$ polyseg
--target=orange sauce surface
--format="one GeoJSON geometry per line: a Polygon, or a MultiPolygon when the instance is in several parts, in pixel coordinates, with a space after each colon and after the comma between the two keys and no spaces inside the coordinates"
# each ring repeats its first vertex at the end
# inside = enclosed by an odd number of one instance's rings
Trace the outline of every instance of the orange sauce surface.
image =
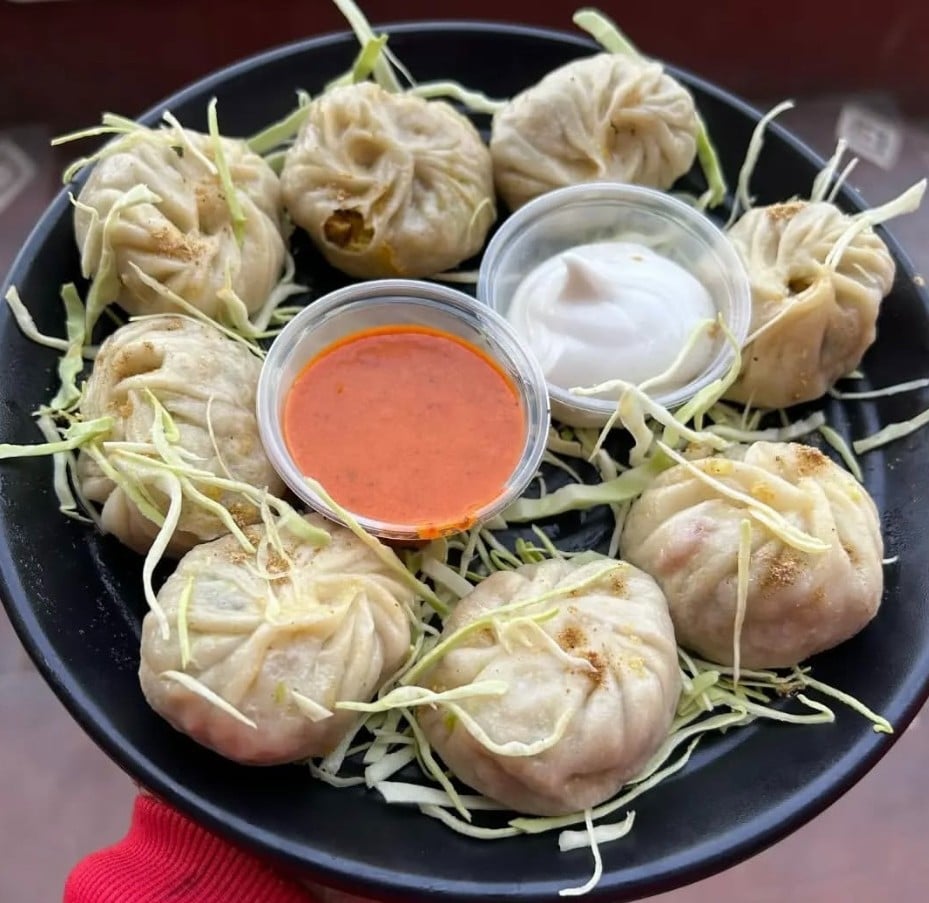
{"type": "Polygon", "coordinates": [[[337,342],[310,361],[298,375],[285,400],[283,421],[284,439],[299,470],[319,481],[336,501],[355,515],[417,528],[424,537],[434,528],[454,524],[466,529],[477,510],[497,496],[519,462],[525,438],[526,420],[514,384],[495,362],[471,344],[451,334],[426,327],[399,325],[361,331],[337,342]]]}

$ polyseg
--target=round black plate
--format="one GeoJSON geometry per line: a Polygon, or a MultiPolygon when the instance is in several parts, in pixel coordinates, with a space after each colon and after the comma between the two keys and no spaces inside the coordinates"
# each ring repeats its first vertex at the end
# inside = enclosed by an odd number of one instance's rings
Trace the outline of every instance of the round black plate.
{"type": "MultiPolygon", "coordinates": [[[[52,490],[50,463],[45,458],[0,463],[0,588],[16,630],[46,680],[85,730],[124,770],[201,822],[329,885],[404,901],[446,899],[555,900],[559,889],[585,882],[592,867],[588,851],[559,854],[553,835],[489,843],[463,838],[414,811],[388,807],[373,791],[332,789],[312,780],[305,768],[246,769],[223,760],[176,733],[144,704],[136,678],[142,600],[139,559],[115,542],[60,516],[52,490]]],[[[892,742],[855,714],[840,709],[835,725],[807,727],[761,724],[704,744],[686,770],[636,802],[637,820],[631,836],[604,849],[605,874],[591,898],[615,901],[658,892],[720,870],[783,836],[826,807],[874,765],[892,742]]],[[[929,541],[925,474],[929,434],[919,433],[865,459],[867,483],[881,507],[889,555],[901,556],[887,571],[886,599],[878,617],[859,637],[815,661],[815,675],[859,697],[903,730],[927,695],[929,683],[929,541]]],[[[585,39],[553,32],[466,23],[391,27],[391,46],[421,80],[452,77],[495,96],[512,95],[553,68],[593,49],[585,39]]],[[[296,87],[318,92],[327,80],[348,67],[357,49],[352,37],[341,35],[301,42],[246,61],[184,90],[142,118],[150,124],[168,107],[188,126],[204,128],[206,101],[216,94],[223,130],[245,136],[292,109],[296,87]]],[[[10,275],[44,332],[62,334],[58,286],[79,276],[67,196],[60,194],[29,238],[10,275]]],[[[914,284],[912,267],[891,240],[899,266],[897,283],[881,314],[879,339],[864,364],[875,386],[925,375],[929,364],[929,318],[926,295],[914,284]]],[[[53,393],[55,355],[25,340],[4,308],[0,313],[0,442],[40,442],[29,413],[53,393]]],[[[807,193],[821,161],[780,129],[773,128],[751,186],[762,203],[807,193]]],[[[680,74],[694,92],[733,183],[758,113],[701,80],[680,74]]],[[[829,412],[855,436],[883,423],[904,419],[929,406],[927,393],[914,393],[829,412]]],[[[854,210],[861,200],[846,190],[841,203],[854,210]]],[[[315,259],[306,255],[302,276],[315,259]]]]}

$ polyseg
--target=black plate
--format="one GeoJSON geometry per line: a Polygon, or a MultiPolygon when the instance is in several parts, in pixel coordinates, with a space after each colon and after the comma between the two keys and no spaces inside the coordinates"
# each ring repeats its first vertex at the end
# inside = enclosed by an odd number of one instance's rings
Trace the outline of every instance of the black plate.
{"type": "MultiPolygon", "coordinates": [[[[415,812],[386,806],[375,793],[355,789],[338,791],[313,781],[304,768],[247,769],[223,760],[176,733],[144,704],[136,678],[140,618],[144,611],[138,558],[114,542],[58,515],[48,460],[35,459],[0,463],[0,587],[15,628],[45,679],[91,737],[129,774],[211,828],[337,887],[402,900],[437,899],[554,900],[559,889],[585,882],[591,869],[589,851],[559,854],[552,835],[488,843],[462,838],[415,812]]],[[[784,836],[829,805],[876,763],[893,742],[856,715],[840,709],[834,726],[754,726],[704,744],[685,771],[636,802],[637,822],[629,838],[604,848],[605,876],[591,898],[616,901],[665,890],[726,867],[784,836]]],[[[887,716],[900,733],[926,697],[929,684],[929,538],[925,475],[929,434],[919,433],[865,458],[867,483],[882,511],[888,554],[901,556],[887,571],[886,599],[877,619],[857,638],[815,661],[815,675],[850,692],[887,716]]],[[[587,40],[560,33],[477,24],[449,23],[391,28],[391,45],[420,79],[451,77],[496,96],[513,94],[568,60],[592,52],[587,40]]],[[[168,107],[187,125],[203,128],[206,101],[216,94],[224,132],[246,135],[290,110],[297,86],[316,92],[328,79],[347,68],[356,50],[353,39],[343,35],[306,41],[256,57],[199,82],[142,117],[150,124],[168,107]]],[[[10,274],[44,332],[62,334],[58,287],[79,275],[67,196],[60,194],[32,233],[10,274]]],[[[879,340],[866,359],[866,371],[875,386],[926,375],[929,358],[927,296],[914,284],[912,268],[896,244],[887,239],[899,265],[895,291],[882,310],[879,340]]],[[[53,393],[55,355],[24,340],[5,308],[0,313],[0,442],[39,442],[29,413],[53,393]]],[[[774,127],[752,183],[761,203],[807,193],[821,161],[786,133],[774,127]]],[[[732,182],[759,114],[741,102],[690,75],[679,75],[692,88],[732,182]]],[[[914,393],[828,412],[847,433],[861,436],[882,423],[908,418],[929,405],[928,393],[914,393]]],[[[572,532],[593,528],[581,518],[561,526],[572,532]]],[[[861,207],[861,200],[846,190],[841,202],[850,209],[861,207]]]]}

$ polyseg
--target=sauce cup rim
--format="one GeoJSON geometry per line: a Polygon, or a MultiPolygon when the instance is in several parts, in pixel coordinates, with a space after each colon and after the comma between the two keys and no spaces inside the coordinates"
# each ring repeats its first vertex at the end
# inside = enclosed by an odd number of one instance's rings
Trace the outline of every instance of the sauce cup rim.
{"type": "MultiPolygon", "coordinates": [[[[284,326],[267,352],[259,378],[256,397],[256,413],[260,437],[270,463],[293,493],[311,509],[338,523],[344,523],[338,512],[312,489],[291,454],[284,437],[281,407],[294,379],[285,380],[285,366],[293,372],[294,355],[300,355],[300,343],[315,330],[335,316],[346,318],[385,304],[398,307],[397,325],[424,325],[409,317],[425,310],[453,325],[473,330],[474,336],[482,338],[481,349],[504,368],[519,396],[525,416],[525,434],[519,462],[496,498],[472,511],[462,512],[462,518],[446,524],[404,524],[374,519],[349,511],[352,518],[367,532],[380,538],[403,542],[420,542],[460,532],[496,517],[521,495],[536,474],[544,453],[550,420],[547,386],[540,365],[511,325],[501,315],[463,292],[438,284],[413,279],[380,279],[350,284],[312,301],[284,326]]],[[[295,368],[298,373],[319,351],[302,355],[295,368]]],[[[347,329],[345,335],[366,330],[364,325],[347,329]]],[[[448,329],[475,347],[477,342],[448,329]]]]}

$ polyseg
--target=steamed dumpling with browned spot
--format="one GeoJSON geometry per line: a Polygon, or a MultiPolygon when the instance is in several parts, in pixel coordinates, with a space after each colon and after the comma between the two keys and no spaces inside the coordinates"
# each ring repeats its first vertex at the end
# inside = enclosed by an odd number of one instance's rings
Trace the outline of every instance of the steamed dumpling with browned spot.
{"type": "Polygon", "coordinates": [[[448,104],[401,93],[393,94],[368,81],[329,90],[309,104],[307,120],[286,158],[281,178],[284,201],[294,222],[305,229],[326,258],[335,267],[355,277],[424,277],[453,267],[478,252],[496,216],[491,158],[475,127],[448,104]]]}
{"type": "Polygon", "coordinates": [[[746,267],[752,290],[752,315],[749,334],[758,336],[743,349],[741,373],[725,397],[759,407],[780,408],[819,398],[841,377],[856,369],[875,338],[880,302],[892,289],[896,268],[885,242],[869,227],[858,232],[833,266],[826,259],[853,220],[829,202],[796,201],[752,209],[734,224],[728,233],[746,267]]]}
{"type": "Polygon", "coordinates": [[[215,320],[224,317],[223,302],[218,294],[228,283],[244,308],[244,316],[255,314],[265,305],[282,275],[287,251],[279,179],[269,165],[240,139],[219,138],[242,215],[241,235],[237,235],[232,211],[216,166],[216,145],[212,137],[183,128],[139,129],[117,139],[95,166],[78,195],[73,226],[85,277],[96,277],[104,266],[108,302],[115,302],[132,315],[184,311],[164,290],[145,282],[138,270],[215,320]],[[127,197],[138,185],[147,188],[157,199],[127,205],[127,197]]]}
{"type": "Polygon", "coordinates": [[[693,98],[681,84],[665,72],[662,64],[631,55],[602,53],[561,66],[515,97],[494,117],[490,146],[497,189],[512,211],[549,190],[592,181],[617,181],[665,190],[690,169],[695,159],[699,124],[693,98]]]}
{"type": "Polygon", "coordinates": [[[403,566],[397,559],[393,571],[377,553],[348,530],[312,514],[304,520],[329,540],[319,545],[281,528],[279,545],[267,544],[267,529],[262,523],[246,527],[245,534],[258,551],[248,554],[233,535],[198,546],[185,555],[156,598],[167,622],[167,636],[156,611],[147,613],[142,625],[140,682],[148,703],[177,729],[229,759],[248,764],[269,765],[303,760],[329,753],[358,718],[354,713],[335,709],[336,702],[368,702],[410,653],[413,592],[397,575],[403,566]]]}
{"type": "MultiPolygon", "coordinates": [[[[148,550],[160,527],[138,503],[140,497],[149,501],[162,519],[169,507],[168,476],[164,468],[145,466],[144,457],[161,458],[153,443],[156,403],[168,413],[178,433],[172,449],[187,455],[189,464],[218,478],[229,478],[278,496],[285,487],[266,456],[259,436],[255,404],[261,361],[242,344],[226,337],[215,327],[177,314],[134,321],[118,329],[102,344],[84,390],[79,412],[87,420],[110,416],[114,423],[105,439],[111,443],[135,443],[144,460],[121,454],[113,445],[97,444],[96,453],[103,456],[104,466],[85,448],[78,458],[79,486],[87,500],[101,505],[102,528],[142,554],[148,550]],[[114,468],[119,482],[105,468],[114,468]]],[[[196,544],[229,532],[215,512],[191,500],[191,491],[199,491],[210,502],[229,511],[238,526],[257,522],[260,510],[238,492],[216,487],[194,478],[185,497],[179,520],[167,552],[178,557],[196,544]]]]}
{"type": "Polygon", "coordinates": [[[506,687],[502,696],[481,696],[417,708],[416,715],[432,746],[459,779],[489,797],[520,812],[552,816],[579,811],[609,799],[648,762],[667,735],[680,694],[681,683],[675,639],[664,596],[652,578],[627,563],[599,557],[587,562],[552,560],[490,575],[458,603],[443,629],[442,640],[461,636],[416,683],[438,693],[477,682],[499,681],[506,687]]]}
{"type": "Polygon", "coordinates": [[[661,473],[633,504],[625,523],[621,544],[623,556],[653,576],[665,592],[679,644],[715,663],[733,664],[741,522],[751,522],[751,549],[746,606],[739,644],[742,667],[768,668],[794,665],[855,635],[877,614],[883,589],[883,546],[877,509],[866,489],[817,449],[799,444],[759,442],[717,456],[694,461],[692,467],[726,487],[767,505],[793,526],[827,546],[826,551],[800,551],[750,516],[745,502],[725,496],[682,464],[661,473]]]}

